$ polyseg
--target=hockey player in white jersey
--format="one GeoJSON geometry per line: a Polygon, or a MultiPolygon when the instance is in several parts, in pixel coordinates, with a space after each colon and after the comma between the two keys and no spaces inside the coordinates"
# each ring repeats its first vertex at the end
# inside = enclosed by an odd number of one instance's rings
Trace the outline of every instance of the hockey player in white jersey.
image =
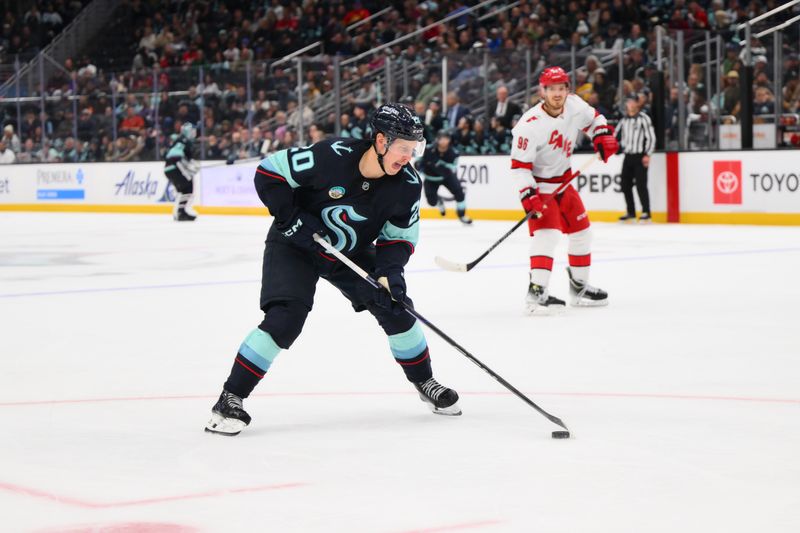
{"type": "Polygon", "coordinates": [[[548,287],[553,264],[554,252],[562,232],[568,235],[568,274],[570,282],[571,304],[577,306],[600,306],[608,304],[608,293],[587,284],[591,262],[591,231],[588,216],[577,190],[571,184],[553,198],[555,190],[572,176],[570,159],[580,132],[592,137],[594,149],[605,162],[619,149],[613,129],[602,115],[576,95],[569,92],[569,77],[561,67],[549,67],[542,72],[539,79],[541,102],[527,111],[512,130],[511,168],[525,213],[534,211],[542,215],[528,220],[530,236],[530,282],[525,301],[530,313],[543,314],[564,308],[565,302],[549,294],[548,287]]]}

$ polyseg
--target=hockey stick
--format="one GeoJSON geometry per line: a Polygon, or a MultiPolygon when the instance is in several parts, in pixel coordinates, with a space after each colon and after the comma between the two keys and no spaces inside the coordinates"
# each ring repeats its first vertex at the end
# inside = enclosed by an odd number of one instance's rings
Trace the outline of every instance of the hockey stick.
{"type": "MultiPolygon", "coordinates": [[[[471,354],[454,340],[420,314],[410,305],[405,302],[400,302],[406,311],[428,327],[477,366],[483,370],[507,389],[541,414],[550,421],[568,431],[567,427],[561,419],[545,411],[503,378],[471,354]]],[[[377,289],[388,289],[373,278],[364,270],[343,254],[327,241],[314,233],[314,240],[319,244],[329,253],[347,266],[373,287],[377,289]]]]}
{"type": "MultiPolygon", "coordinates": [[[[490,253],[521,226],[531,218],[537,218],[541,215],[531,210],[498,240],[476,259],[468,263],[457,263],[438,256],[434,257],[434,262],[442,269],[455,272],[468,272],[484,259],[490,253]]],[[[570,183],[590,166],[599,159],[596,155],[588,160],[551,194],[544,203],[545,207],[557,194],[563,192],[570,183]]]]}

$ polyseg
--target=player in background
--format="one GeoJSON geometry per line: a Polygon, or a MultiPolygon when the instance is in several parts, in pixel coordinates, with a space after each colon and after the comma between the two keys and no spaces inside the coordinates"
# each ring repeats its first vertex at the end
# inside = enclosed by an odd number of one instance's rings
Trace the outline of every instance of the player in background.
{"type": "Polygon", "coordinates": [[[568,271],[572,306],[600,306],[608,304],[607,293],[588,284],[591,261],[591,237],[590,222],[581,198],[572,185],[551,199],[555,190],[572,175],[570,159],[580,132],[590,136],[595,150],[605,162],[619,149],[613,129],[602,115],[569,90],[569,77],[561,67],[549,67],[542,72],[539,79],[541,102],[527,111],[512,130],[511,166],[525,213],[540,212],[541,217],[529,219],[530,247],[530,282],[526,299],[529,312],[542,312],[565,307],[565,302],[549,294],[548,288],[553,264],[554,252],[562,232],[568,235],[568,271]]]}
{"type": "MultiPolygon", "coordinates": [[[[425,147],[422,122],[405,105],[382,105],[372,117],[372,139],[328,139],[310,146],[279,151],[262,160],[256,170],[255,185],[258,195],[275,218],[267,234],[263,265],[260,303],[264,320],[248,334],[240,346],[218,402],[213,407],[206,431],[230,435],[238,434],[251,420],[242,403],[267,373],[280,350],[288,349],[299,335],[312,305],[318,279],[323,278],[337,288],[351,303],[356,312],[369,310],[387,336],[391,353],[421,397],[435,414],[460,415],[457,392],[438,383],[433,377],[427,342],[419,322],[397,302],[410,302],[403,270],[417,243],[419,231],[419,209],[422,185],[410,159],[421,156],[425,147]],[[347,266],[328,256],[312,237],[317,233],[390,288],[376,290],[347,266]]],[[[338,357],[342,371],[358,374],[361,370],[351,362],[348,351],[358,350],[358,339],[340,339],[339,349],[324,356],[338,357]]]]}
{"type": "Polygon", "coordinates": [[[198,215],[191,207],[193,196],[193,179],[199,170],[199,164],[194,160],[193,151],[193,143],[196,136],[196,130],[191,123],[187,122],[181,126],[180,135],[171,145],[166,155],[165,174],[169,181],[175,188],[177,193],[173,213],[174,221],[194,221],[198,215]]]}
{"type": "Polygon", "coordinates": [[[443,199],[438,195],[438,188],[443,185],[453,196],[456,202],[456,210],[459,220],[466,225],[472,224],[472,219],[466,215],[465,193],[458,179],[457,174],[459,153],[451,144],[451,134],[446,130],[442,130],[437,136],[435,144],[427,148],[424,154],[420,165],[422,171],[425,175],[424,184],[425,197],[429,205],[438,207],[441,216],[445,216],[446,210],[443,199]]]}

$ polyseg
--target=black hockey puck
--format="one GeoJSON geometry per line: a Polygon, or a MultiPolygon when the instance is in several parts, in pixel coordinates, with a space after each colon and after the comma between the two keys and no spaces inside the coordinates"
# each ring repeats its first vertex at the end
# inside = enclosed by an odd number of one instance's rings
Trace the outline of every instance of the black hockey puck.
{"type": "Polygon", "coordinates": [[[552,434],[552,438],[557,439],[566,439],[570,438],[570,434],[569,431],[553,431],[552,434]]]}

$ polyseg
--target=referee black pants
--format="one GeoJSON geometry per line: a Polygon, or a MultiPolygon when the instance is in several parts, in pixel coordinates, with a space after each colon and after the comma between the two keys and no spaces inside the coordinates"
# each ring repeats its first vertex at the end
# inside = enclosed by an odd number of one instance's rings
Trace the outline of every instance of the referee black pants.
{"type": "Polygon", "coordinates": [[[631,216],[635,215],[635,206],[633,192],[634,183],[635,184],[641,205],[642,212],[650,213],[650,206],[649,195],[647,187],[647,178],[648,168],[643,165],[642,160],[645,154],[626,154],[624,157],[621,174],[621,188],[625,199],[627,214],[631,216]]]}

